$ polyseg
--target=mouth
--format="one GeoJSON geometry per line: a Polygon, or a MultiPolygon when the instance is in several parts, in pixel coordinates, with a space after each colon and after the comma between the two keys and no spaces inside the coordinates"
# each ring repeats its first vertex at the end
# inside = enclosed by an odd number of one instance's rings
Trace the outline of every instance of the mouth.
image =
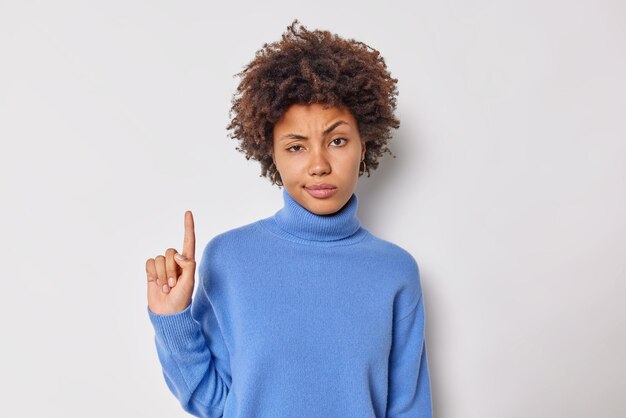
{"type": "Polygon", "coordinates": [[[324,184],[318,184],[307,186],[305,186],[306,191],[313,197],[319,199],[324,199],[330,197],[336,193],[337,187],[331,184],[322,183],[324,184]]]}
{"type": "Polygon", "coordinates": [[[304,186],[308,189],[313,190],[332,189],[334,189],[338,188],[334,185],[326,183],[322,183],[320,184],[315,184],[307,186],[304,186]]]}

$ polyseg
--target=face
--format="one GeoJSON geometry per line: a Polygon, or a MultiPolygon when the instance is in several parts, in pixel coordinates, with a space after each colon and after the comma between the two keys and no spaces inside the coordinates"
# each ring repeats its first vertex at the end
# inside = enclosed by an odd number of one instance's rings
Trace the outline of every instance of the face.
{"type": "Polygon", "coordinates": [[[324,109],[322,104],[293,104],[274,125],[273,134],[273,159],[285,189],[297,202],[311,212],[321,215],[331,214],[341,209],[347,202],[355,190],[359,174],[360,163],[365,155],[365,144],[360,137],[356,121],[349,109],[335,107],[324,109]],[[315,190],[316,187],[323,187],[323,190],[315,190]]]}

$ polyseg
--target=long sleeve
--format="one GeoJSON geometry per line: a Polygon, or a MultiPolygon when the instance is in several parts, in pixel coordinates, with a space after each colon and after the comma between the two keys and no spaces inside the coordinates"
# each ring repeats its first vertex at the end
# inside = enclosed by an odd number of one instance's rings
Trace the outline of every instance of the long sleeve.
{"type": "Polygon", "coordinates": [[[394,322],[392,345],[389,361],[389,386],[387,412],[387,418],[432,418],[432,406],[429,374],[425,338],[425,317],[423,297],[421,292],[417,303],[413,309],[407,314],[394,322]]]}
{"type": "Polygon", "coordinates": [[[194,416],[208,418],[221,417],[230,385],[230,376],[228,362],[228,355],[215,314],[207,293],[207,284],[210,274],[209,245],[207,245],[198,269],[199,281],[190,306],[178,313],[165,315],[155,314],[148,308],[148,313],[155,330],[155,342],[164,377],[168,387],[182,405],[183,409],[194,416]]]}

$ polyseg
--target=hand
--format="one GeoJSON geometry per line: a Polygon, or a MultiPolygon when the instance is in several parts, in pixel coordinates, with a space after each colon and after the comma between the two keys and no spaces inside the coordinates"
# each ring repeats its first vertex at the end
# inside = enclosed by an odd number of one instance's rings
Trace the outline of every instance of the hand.
{"type": "Polygon", "coordinates": [[[182,259],[176,258],[181,255],[173,248],[168,248],[164,255],[159,255],[146,261],[147,285],[148,307],[154,314],[171,314],[183,311],[190,305],[193,293],[196,264],[195,259],[195,239],[193,215],[190,211],[186,211],[184,222],[185,229],[183,246],[182,259]]]}

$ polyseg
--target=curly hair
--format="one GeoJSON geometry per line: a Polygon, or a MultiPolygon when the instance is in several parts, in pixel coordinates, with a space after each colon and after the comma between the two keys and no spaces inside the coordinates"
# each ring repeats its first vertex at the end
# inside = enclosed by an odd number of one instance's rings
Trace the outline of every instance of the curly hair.
{"type": "Polygon", "coordinates": [[[273,162],[273,126],[292,104],[320,103],[326,108],[335,106],[348,108],[356,120],[361,140],[366,143],[365,164],[368,175],[378,167],[378,160],[386,151],[396,158],[386,144],[391,137],[390,128],[399,128],[400,124],[394,113],[398,91],[396,85],[398,79],[392,78],[379,51],[362,42],[343,38],[324,30],[309,31],[295,19],[279,41],[264,44],[242,71],[234,75],[242,78],[232,99],[229,115],[232,119],[226,129],[234,131],[228,137],[241,141],[236,149],[245,154],[247,160],[258,160],[261,165],[261,177],[265,176],[271,179],[278,173],[273,162]]]}

